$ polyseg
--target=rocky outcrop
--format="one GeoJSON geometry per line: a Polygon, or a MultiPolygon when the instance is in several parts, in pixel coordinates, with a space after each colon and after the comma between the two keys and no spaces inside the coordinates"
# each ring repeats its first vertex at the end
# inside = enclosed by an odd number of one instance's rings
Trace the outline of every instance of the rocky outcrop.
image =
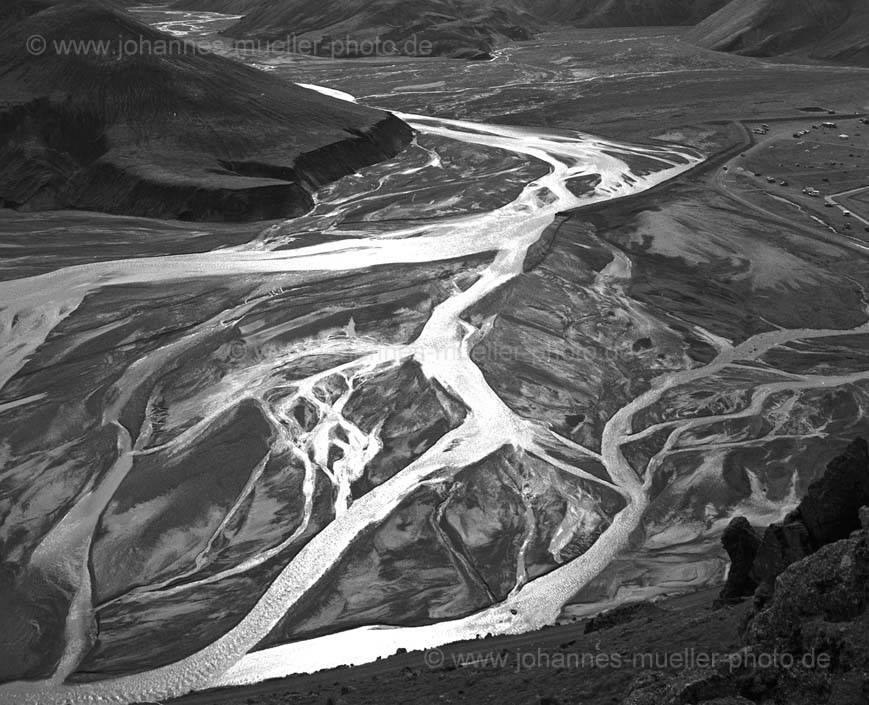
{"type": "Polygon", "coordinates": [[[844,452],[829,463],[822,477],[810,485],[795,514],[805,526],[813,545],[819,547],[847,537],[852,532],[860,528],[860,508],[869,504],[869,446],[864,439],[856,439],[844,452]]]}
{"type": "Polygon", "coordinates": [[[769,589],[776,577],[791,564],[802,559],[811,553],[813,549],[808,533],[804,525],[798,521],[786,521],[781,523],[772,524],[765,531],[750,572],[752,578],[757,585],[764,586],[765,591],[769,589]]]}
{"type": "Polygon", "coordinates": [[[765,593],[770,592],[774,581],[789,565],[804,558],[823,546],[848,537],[850,533],[860,527],[860,507],[869,504],[869,447],[864,439],[857,439],[840,455],[829,462],[823,475],[810,485],[805,496],[796,509],[781,522],[767,527],[751,569],[751,576],[763,589],[765,593]]]}
{"type": "Polygon", "coordinates": [[[760,543],[758,536],[746,518],[742,517],[736,517],[730,523],[723,533],[722,544],[730,559],[731,563],[725,585],[719,597],[722,602],[727,603],[751,595],[757,587],[757,582],[751,577],[751,571],[760,543]]]}
{"type": "MultiPolygon", "coordinates": [[[[790,705],[856,705],[869,702],[869,686],[866,681],[869,659],[869,508],[861,507],[869,478],[869,454],[865,440],[858,439],[828,465],[823,477],[811,485],[800,506],[781,523],[771,526],[765,533],[752,566],[752,576],[760,578],[755,610],[745,625],[743,649],[718,659],[714,666],[678,674],[648,673],[636,678],[623,702],[627,705],[731,705],[750,703],[786,703],[790,705]]],[[[747,535],[745,523],[738,521],[728,527],[726,543],[732,546],[747,535]]],[[[739,550],[730,555],[745,558],[739,550]]]]}
{"type": "Polygon", "coordinates": [[[312,207],[311,193],[323,184],[397,154],[412,138],[412,130],[396,117],[302,89],[237,62],[204,53],[95,0],[54,3],[49,0],[22,0],[4,8],[4,27],[0,34],[0,86],[5,99],[0,109],[0,203],[23,210],[74,209],[187,220],[257,220],[297,216],[312,207]],[[44,36],[44,46],[30,52],[22,51],[28,36],[44,36]]]}
{"type": "Polygon", "coordinates": [[[730,655],[713,668],[692,670],[675,677],[657,673],[641,675],[632,685],[623,705],[721,705],[725,703],[786,703],[790,705],[861,705],[869,698],[866,677],[869,668],[869,531],[862,529],[849,538],[826,546],[810,556],[792,565],[778,577],[772,600],[749,621],[743,649],[730,655]]]}

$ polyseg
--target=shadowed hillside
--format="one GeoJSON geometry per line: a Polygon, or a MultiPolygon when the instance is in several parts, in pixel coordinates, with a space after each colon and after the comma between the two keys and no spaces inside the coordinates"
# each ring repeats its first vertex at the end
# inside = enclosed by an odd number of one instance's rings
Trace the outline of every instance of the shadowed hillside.
{"type": "Polygon", "coordinates": [[[0,85],[4,99],[0,111],[0,158],[5,166],[0,177],[0,199],[5,205],[30,210],[68,208],[195,220],[254,220],[298,215],[311,207],[310,193],[321,185],[397,153],[409,140],[412,132],[403,122],[385,113],[337,101],[290,84],[230,60],[202,54],[110,7],[90,0],[56,4],[29,0],[4,7],[0,55],[0,85]],[[46,42],[32,51],[24,49],[27,37],[42,36],[46,42]],[[63,46],[68,40],[101,41],[100,45],[63,46]]]}
{"type": "Polygon", "coordinates": [[[689,36],[693,41],[708,48],[756,56],[794,55],[823,60],[864,65],[869,65],[869,4],[863,0],[733,0],[730,4],[698,25],[689,36]]]}

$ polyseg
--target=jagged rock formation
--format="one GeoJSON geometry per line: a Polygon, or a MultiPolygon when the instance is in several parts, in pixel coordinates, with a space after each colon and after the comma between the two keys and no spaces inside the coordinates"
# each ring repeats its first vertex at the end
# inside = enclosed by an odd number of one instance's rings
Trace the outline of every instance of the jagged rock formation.
{"type": "Polygon", "coordinates": [[[829,545],[791,566],[778,578],[774,596],[768,605],[749,621],[743,649],[732,654],[715,668],[690,670],[674,678],[660,673],[645,674],[634,683],[623,705],[746,705],[760,703],[786,703],[790,705],[857,705],[867,702],[866,672],[869,666],[869,532],[866,527],[849,538],[829,545]]]}
{"type": "Polygon", "coordinates": [[[862,506],[869,505],[869,447],[864,439],[856,439],[841,455],[830,461],[823,475],[809,486],[806,495],[795,510],[787,515],[783,522],[771,525],[764,534],[751,570],[751,577],[760,585],[770,590],[775,579],[790,565],[828,544],[848,537],[850,533],[860,527],[859,511],[862,506]]]}
{"type": "Polygon", "coordinates": [[[386,113],[338,101],[295,86],[228,59],[200,53],[187,45],[95,0],[54,3],[49,0],[24,0],[3,8],[4,26],[0,34],[0,88],[5,99],[0,109],[0,159],[5,165],[0,180],[0,204],[30,210],[73,208],[124,214],[196,220],[253,220],[297,216],[312,207],[311,193],[323,184],[398,153],[413,137],[408,125],[386,113]],[[39,51],[24,52],[26,38],[36,34],[46,39],[39,51]],[[92,41],[89,45],[62,44],[79,40],[92,41]]]}
{"type": "Polygon", "coordinates": [[[866,675],[869,665],[869,509],[854,505],[865,500],[869,477],[869,456],[865,440],[858,439],[828,465],[824,476],[810,486],[806,497],[784,523],[771,526],[765,535],[754,564],[754,574],[779,571],[771,584],[767,573],[759,590],[755,611],[744,627],[744,647],[708,669],[691,669],[675,677],[656,672],[637,677],[623,703],[629,705],[747,705],[751,703],[786,703],[790,705],[857,705],[868,701],[866,675]],[[780,570],[779,565],[803,551],[808,553],[780,570]]]}
{"type": "Polygon", "coordinates": [[[728,5],[699,24],[688,37],[707,48],[756,56],[794,55],[816,59],[864,65],[869,65],[869,5],[863,0],[733,0],[728,5]]]}
{"type": "Polygon", "coordinates": [[[751,575],[751,569],[755,559],[760,541],[753,528],[745,517],[735,517],[724,531],[722,538],[722,544],[731,560],[731,565],[725,585],[720,595],[720,600],[726,603],[752,594],[758,585],[751,575]]]}

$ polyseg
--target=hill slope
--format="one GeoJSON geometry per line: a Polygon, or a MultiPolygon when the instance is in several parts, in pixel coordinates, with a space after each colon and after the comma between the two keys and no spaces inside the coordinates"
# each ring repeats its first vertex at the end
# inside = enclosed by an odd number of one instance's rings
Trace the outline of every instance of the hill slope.
{"type": "Polygon", "coordinates": [[[717,50],[759,56],[797,55],[822,60],[869,65],[869,4],[864,0],[733,0],[728,5],[702,22],[691,31],[688,38],[703,46],[717,50]]]}
{"type": "Polygon", "coordinates": [[[528,0],[529,10],[543,21],[551,23],[562,22],[581,27],[658,26],[693,25],[726,5],[728,0],[528,0]]]}
{"type": "Polygon", "coordinates": [[[390,114],[338,101],[286,83],[267,74],[223,58],[202,54],[114,9],[93,0],[77,0],[56,4],[43,0],[28,0],[4,7],[4,28],[0,33],[0,158],[4,165],[0,178],[0,199],[5,205],[28,209],[76,208],[116,213],[197,220],[246,220],[295,216],[311,207],[310,193],[324,183],[396,154],[412,137],[410,128],[390,114]],[[103,45],[73,51],[57,42],[76,39],[103,40],[103,45]],[[39,34],[47,40],[43,53],[22,51],[27,37],[39,34]]]}
{"type": "Polygon", "coordinates": [[[237,15],[246,13],[254,9],[261,4],[262,0],[177,0],[170,5],[171,9],[188,10],[195,10],[207,12],[214,12],[232,15],[237,15]]]}
{"type": "Polygon", "coordinates": [[[320,54],[343,56],[366,55],[366,51],[355,48],[352,43],[380,38],[381,42],[394,42],[397,46],[395,53],[421,55],[432,54],[482,58],[496,45],[505,39],[526,39],[538,28],[533,16],[522,11],[520,2],[513,0],[485,0],[474,2],[467,0],[382,0],[373,3],[368,0],[339,0],[327,3],[309,0],[265,0],[225,33],[232,37],[278,40],[293,36],[308,38],[318,41],[325,37],[318,47],[320,54]]]}
{"type": "MultiPolygon", "coordinates": [[[[225,32],[229,37],[285,40],[294,36],[318,41],[318,54],[348,56],[365,54],[352,46],[353,42],[376,39],[398,44],[398,53],[447,55],[471,58],[486,58],[496,46],[506,40],[524,40],[542,29],[567,26],[622,26],[692,24],[723,6],[726,0],[572,0],[378,0],[339,0],[327,3],[311,0],[262,0],[242,20],[225,32]],[[423,42],[431,42],[430,46],[421,47],[423,42]]],[[[175,6],[208,9],[218,0],[179,0],[175,6]]]]}

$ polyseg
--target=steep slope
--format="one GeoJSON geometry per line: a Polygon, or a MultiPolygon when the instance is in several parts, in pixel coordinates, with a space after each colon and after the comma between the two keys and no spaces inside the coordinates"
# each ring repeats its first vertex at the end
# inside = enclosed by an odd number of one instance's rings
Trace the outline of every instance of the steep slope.
{"type": "Polygon", "coordinates": [[[199,220],[253,220],[297,215],[311,207],[311,192],[323,184],[395,154],[412,138],[411,129],[392,115],[328,98],[227,59],[204,54],[99,2],[80,0],[58,4],[29,0],[4,7],[5,26],[0,35],[0,92],[4,97],[0,110],[0,199],[5,205],[27,209],[75,208],[126,214],[199,220]],[[45,45],[27,53],[21,49],[32,34],[45,37],[45,45]],[[69,40],[101,40],[103,44],[73,47],[58,43],[69,40]]]}
{"type": "Polygon", "coordinates": [[[690,31],[689,39],[707,48],[756,56],[796,55],[822,60],[869,65],[869,5],[863,0],[735,0],[690,31]]]}

